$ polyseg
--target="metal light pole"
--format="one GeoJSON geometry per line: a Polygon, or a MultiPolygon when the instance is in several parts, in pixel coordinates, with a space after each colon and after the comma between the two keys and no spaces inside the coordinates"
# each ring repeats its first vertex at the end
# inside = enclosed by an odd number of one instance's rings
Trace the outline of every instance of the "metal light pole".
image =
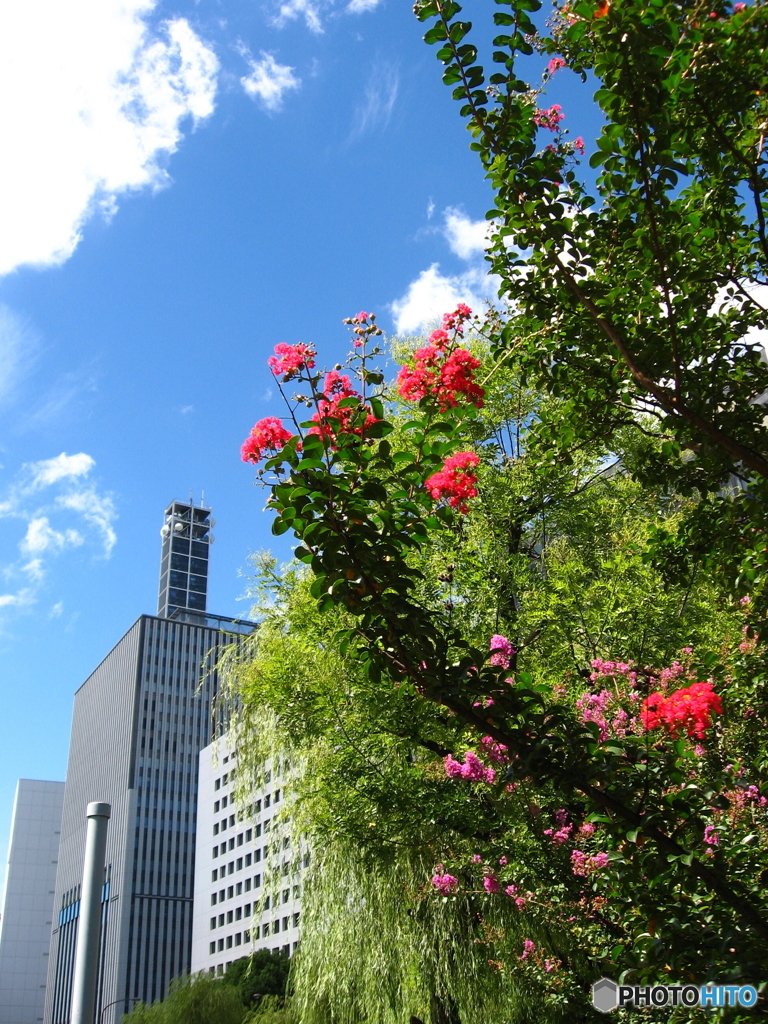
{"type": "Polygon", "coordinates": [[[101,907],[101,895],[104,876],[107,830],[107,826],[111,813],[111,807],[108,803],[92,802],[87,806],[87,829],[78,932],[73,981],[71,1024],[94,1024],[96,985],[97,981],[101,907]]]}

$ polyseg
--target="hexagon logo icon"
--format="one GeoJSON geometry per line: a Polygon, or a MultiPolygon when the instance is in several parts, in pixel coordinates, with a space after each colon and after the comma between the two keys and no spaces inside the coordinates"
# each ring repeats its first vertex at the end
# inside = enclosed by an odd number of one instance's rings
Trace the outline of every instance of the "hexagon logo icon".
{"type": "Polygon", "coordinates": [[[618,1005],[618,987],[615,982],[608,978],[604,977],[593,983],[592,990],[592,1002],[595,1009],[604,1013],[608,1013],[615,1009],[618,1005]]]}

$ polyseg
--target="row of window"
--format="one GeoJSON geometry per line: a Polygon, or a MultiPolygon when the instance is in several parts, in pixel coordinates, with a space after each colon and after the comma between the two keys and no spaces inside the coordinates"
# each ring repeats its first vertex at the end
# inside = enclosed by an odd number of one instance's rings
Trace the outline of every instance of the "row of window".
{"type": "MultiPolygon", "coordinates": [[[[210,918],[210,929],[213,930],[243,919],[250,919],[252,910],[255,915],[260,904],[254,903],[246,903],[246,904],[210,918]]],[[[290,902],[292,895],[294,900],[300,899],[300,886],[293,886],[293,894],[289,887],[278,893],[266,897],[260,911],[265,912],[271,908],[275,908],[281,903],[286,904],[290,902]]],[[[294,916],[296,924],[298,926],[298,911],[294,916]]],[[[260,885],[260,881],[254,885],[255,889],[260,885]]]]}
{"type": "MultiPolygon", "coordinates": [[[[239,882],[235,885],[211,894],[211,905],[224,902],[251,890],[251,879],[249,878],[243,882],[239,882]]],[[[293,899],[300,899],[301,888],[299,884],[295,884],[292,888],[293,892],[293,899]]],[[[291,888],[285,888],[282,893],[283,903],[288,902],[290,898],[291,888]]],[[[261,883],[261,875],[256,875],[253,880],[253,889],[259,888],[261,883]]],[[[270,900],[269,895],[266,900],[265,909],[269,909],[270,900]]],[[[278,901],[278,896],[274,896],[273,903],[276,905],[278,901]]],[[[246,904],[246,908],[250,905],[246,904]]]]}
{"type": "MultiPolygon", "coordinates": [[[[238,813],[237,818],[240,822],[246,817],[250,818],[262,812],[262,800],[256,800],[254,804],[249,805],[243,810],[238,813]]],[[[234,796],[224,795],[221,799],[214,802],[214,813],[216,814],[223,810],[229,805],[234,804],[234,796]]],[[[263,801],[263,806],[265,810],[270,807],[273,798],[271,794],[266,794],[263,801]]],[[[277,803],[281,800],[281,790],[277,789],[274,794],[274,802],[277,803]]],[[[230,818],[230,825],[233,823],[230,818]]]]}
{"type": "Polygon", "coordinates": [[[209,945],[209,954],[213,955],[218,952],[250,942],[252,937],[254,941],[262,937],[266,937],[271,934],[279,934],[281,930],[284,932],[299,926],[300,913],[296,912],[291,916],[275,919],[271,922],[267,922],[260,926],[256,926],[251,929],[211,941],[209,945]]]}

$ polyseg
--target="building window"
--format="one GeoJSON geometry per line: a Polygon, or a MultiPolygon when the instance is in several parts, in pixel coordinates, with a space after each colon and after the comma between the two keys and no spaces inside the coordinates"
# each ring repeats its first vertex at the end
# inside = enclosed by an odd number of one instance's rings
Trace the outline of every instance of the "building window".
{"type": "Polygon", "coordinates": [[[209,944],[209,955],[212,954],[216,953],[216,942],[214,941],[209,944]]]}
{"type": "Polygon", "coordinates": [[[251,903],[246,903],[244,909],[244,914],[245,918],[249,918],[251,915],[251,903]]]}
{"type": "Polygon", "coordinates": [[[250,931],[246,929],[243,933],[243,940],[246,944],[250,941],[250,931]]]}
{"type": "Polygon", "coordinates": [[[242,882],[238,882],[236,886],[236,895],[240,895],[242,894],[243,884],[242,882]]]}
{"type": "Polygon", "coordinates": [[[211,905],[216,905],[217,901],[217,894],[215,891],[211,896],[211,905]]]}
{"type": "Polygon", "coordinates": [[[243,858],[241,857],[237,859],[236,864],[236,870],[242,870],[243,866],[243,858]]]}
{"type": "Polygon", "coordinates": [[[253,930],[253,934],[254,940],[258,940],[260,936],[260,926],[256,925],[253,930]]]}
{"type": "Polygon", "coordinates": [[[232,936],[230,935],[231,936],[227,936],[226,943],[226,948],[228,949],[232,948],[233,940],[232,936]]]}
{"type": "Polygon", "coordinates": [[[222,778],[222,782],[225,786],[227,783],[228,779],[228,775],[229,774],[225,773],[222,778]]]}
{"type": "Polygon", "coordinates": [[[293,896],[294,900],[296,900],[300,898],[300,884],[299,886],[298,884],[293,886],[293,896]]]}
{"type": "Polygon", "coordinates": [[[243,845],[244,836],[243,833],[239,833],[237,837],[237,845],[239,846],[243,845]]]}
{"type": "Polygon", "coordinates": [[[217,918],[213,916],[210,920],[210,928],[215,930],[216,926],[217,918]]]}
{"type": "Polygon", "coordinates": [[[274,802],[276,803],[280,801],[280,789],[277,789],[274,794],[274,802]]]}
{"type": "Polygon", "coordinates": [[[253,831],[252,829],[248,829],[245,833],[245,842],[247,843],[252,841],[253,835],[253,831]]]}
{"type": "Polygon", "coordinates": [[[214,858],[218,856],[218,846],[214,846],[213,848],[212,855],[214,858]]]}
{"type": "Polygon", "coordinates": [[[214,835],[218,835],[219,829],[219,825],[218,823],[214,823],[213,828],[213,833],[214,835]]]}
{"type": "MultiPolygon", "coordinates": [[[[226,819],[223,819],[220,824],[220,827],[221,831],[225,831],[227,827],[227,823],[226,819]]],[[[218,825],[213,827],[218,828],[218,825]]]]}
{"type": "MultiPolygon", "coordinates": [[[[218,965],[216,970],[217,972],[218,977],[219,976],[223,975],[224,969],[222,964],[218,965]]],[[[223,940],[221,940],[222,944],[219,949],[223,949],[223,940]]]]}
{"type": "Polygon", "coordinates": [[[229,823],[230,827],[234,827],[235,823],[235,817],[236,816],[232,815],[229,818],[229,823]]]}
{"type": "Polygon", "coordinates": [[[214,786],[215,790],[219,791],[221,784],[221,780],[220,778],[215,780],[214,786]]]}
{"type": "Polygon", "coordinates": [[[285,889],[284,891],[283,889],[283,903],[285,903],[289,902],[290,896],[290,891],[289,889],[285,889]]]}
{"type": "Polygon", "coordinates": [[[235,936],[235,945],[237,946],[241,944],[241,933],[236,933],[235,936]]]}
{"type": "Polygon", "coordinates": [[[220,807],[220,803],[221,802],[217,801],[214,804],[214,813],[219,813],[220,807]]]}
{"type": "Polygon", "coordinates": [[[260,824],[255,825],[254,834],[257,839],[260,835],[261,837],[262,829],[262,828],[260,824]]]}
{"type": "Polygon", "coordinates": [[[289,927],[289,918],[284,916],[283,921],[283,931],[287,931],[289,927]]]}
{"type": "Polygon", "coordinates": [[[261,850],[260,848],[254,851],[254,861],[255,863],[260,861],[261,859],[261,850]]]}
{"type": "Polygon", "coordinates": [[[227,807],[228,803],[228,797],[225,795],[221,800],[221,808],[223,809],[227,807]]]}
{"type": "Polygon", "coordinates": [[[237,907],[235,913],[235,920],[241,920],[242,918],[242,907],[237,907]]]}
{"type": "Polygon", "coordinates": [[[234,891],[233,886],[229,886],[227,890],[227,899],[231,899],[233,897],[234,891]]]}
{"type": "Polygon", "coordinates": [[[271,826],[271,822],[270,820],[266,820],[263,825],[263,831],[265,834],[270,831],[271,826]]]}
{"type": "Polygon", "coordinates": [[[229,847],[228,847],[230,851],[234,849],[235,841],[233,836],[229,841],[229,847]]]}
{"type": "Polygon", "coordinates": [[[252,860],[252,855],[253,854],[249,853],[245,855],[245,866],[247,867],[251,866],[252,860]]]}
{"type": "Polygon", "coordinates": [[[225,915],[223,913],[219,915],[218,922],[219,927],[222,927],[224,924],[225,915]]]}
{"type": "Polygon", "coordinates": [[[222,889],[219,893],[219,902],[223,902],[225,898],[225,890],[222,889]]]}
{"type": "MultiPolygon", "coordinates": [[[[218,940],[218,951],[223,951],[224,945],[224,940],[223,938],[218,940]]],[[[221,967],[218,972],[221,973],[221,967]]]]}
{"type": "Polygon", "coordinates": [[[260,813],[261,811],[261,800],[257,800],[255,804],[255,813],[260,813]]]}
{"type": "Polygon", "coordinates": [[[293,926],[294,928],[299,926],[300,913],[296,911],[293,915],[293,926]]]}
{"type": "Polygon", "coordinates": [[[213,869],[212,874],[212,881],[216,881],[217,879],[218,871],[217,869],[213,869]]]}
{"type": "Polygon", "coordinates": [[[251,885],[251,879],[247,878],[244,883],[246,892],[250,891],[251,885]]]}
{"type": "Polygon", "coordinates": [[[268,793],[264,798],[264,807],[265,809],[269,807],[271,802],[271,797],[268,793]]]}
{"type": "Polygon", "coordinates": [[[254,876],[253,884],[254,888],[254,889],[259,888],[261,884],[261,876],[262,875],[258,874],[254,876]]]}
{"type": "Polygon", "coordinates": [[[266,910],[270,909],[270,897],[268,894],[265,899],[264,906],[264,910],[266,910]]]}
{"type": "Polygon", "coordinates": [[[234,860],[233,862],[229,862],[228,867],[228,874],[230,874],[234,873],[234,860]]]}

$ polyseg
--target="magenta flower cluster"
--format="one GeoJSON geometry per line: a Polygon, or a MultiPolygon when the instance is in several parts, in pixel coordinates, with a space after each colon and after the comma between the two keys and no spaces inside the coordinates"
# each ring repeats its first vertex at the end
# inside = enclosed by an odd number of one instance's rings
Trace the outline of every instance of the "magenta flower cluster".
{"type": "Polygon", "coordinates": [[[495,770],[484,765],[480,760],[476,752],[469,750],[465,754],[463,763],[456,760],[450,754],[445,757],[444,762],[446,774],[451,778],[462,778],[472,781],[481,781],[492,786],[496,781],[497,774],[495,770]]]}

